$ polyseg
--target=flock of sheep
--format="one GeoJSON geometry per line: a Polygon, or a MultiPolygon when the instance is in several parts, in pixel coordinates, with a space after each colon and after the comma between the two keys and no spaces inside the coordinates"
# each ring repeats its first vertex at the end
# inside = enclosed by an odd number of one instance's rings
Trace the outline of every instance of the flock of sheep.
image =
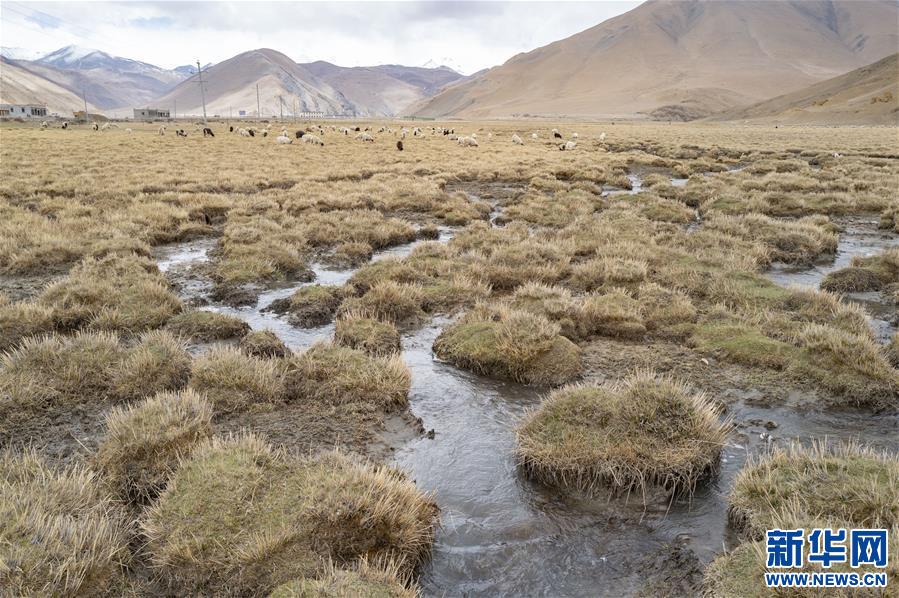
{"type": "MultiPolygon", "coordinates": [[[[324,146],[323,137],[327,128],[321,125],[312,125],[291,135],[286,128],[282,128],[275,139],[277,144],[292,144],[295,138],[306,144],[324,146]]],[[[480,147],[476,132],[469,135],[457,135],[454,129],[443,127],[430,127],[431,136],[441,135],[463,147],[480,147]]],[[[395,145],[400,152],[404,150],[403,140],[410,135],[414,137],[425,137],[425,131],[419,127],[395,129],[383,126],[376,130],[378,134],[388,133],[400,138],[395,145]]],[[[350,128],[345,126],[330,125],[329,129],[333,132],[347,136],[355,132],[354,139],[363,142],[374,142],[371,126],[350,128]]],[[[245,137],[267,137],[270,133],[269,126],[259,129],[252,127],[239,127],[229,126],[229,132],[245,137]]],[[[578,133],[574,132],[569,140],[559,142],[558,149],[562,151],[571,151],[577,148],[578,133]]],[[[213,130],[209,127],[197,122],[193,132],[202,132],[204,137],[215,136],[213,130]]],[[[104,131],[120,127],[115,123],[91,124],[93,131],[104,131]]],[[[515,132],[511,137],[511,142],[516,145],[525,145],[524,140],[515,132]]],[[[554,128],[551,132],[553,140],[564,140],[563,136],[559,130],[554,128]]],[[[187,137],[188,133],[184,128],[175,129],[176,136],[187,137]]],[[[167,125],[161,125],[158,130],[160,137],[167,133],[167,125]]],[[[41,129],[47,129],[50,124],[46,121],[41,121],[41,129]]],[[[535,141],[541,139],[536,132],[531,134],[531,139],[535,141]]],[[[597,138],[600,142],[604,142],[606,135],[604,131],[597,138]]],[[[62,122],[61,129],[67,129],[70,123],[62,122]]],[[[134,133],[130,127],[124,130],[129,134],[134,133]]],[[[486,139],[491,140],[493,135],[489,132],[486,139]]]]}

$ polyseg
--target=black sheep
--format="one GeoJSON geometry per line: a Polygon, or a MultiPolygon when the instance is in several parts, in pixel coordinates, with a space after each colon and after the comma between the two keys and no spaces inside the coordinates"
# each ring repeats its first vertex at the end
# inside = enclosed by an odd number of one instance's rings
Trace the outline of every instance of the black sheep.
{"type": "Polygon", "coordinates": [[[203,135],[204,137],[209,136],[214,137],[214,134],[211,128],[207,127],[206,126],[203,130],[203,135]]]}
{"type": "Polygon", "coordinates": [[[562,135],[558,132],[554,132],[554,138],[561,139],[562,139],[562,135]]]}
{"type": "Polygon", "coordinates": [[[229,132],[233,133],[234,131],[234,127],[232,126],[229,127],[229,132]]]}
{"type": "Polygon", "coordinates": [[[402,141],[400,140],[401,141],[397,141],[396,146],[399,151],[403,151],[404,150],[404,146],[402,141]]]}
{"type": "Polygon", "coordinates": [[[255,131],[252,129],[248,129],[248,132],[251,137],[255,137],[255,131]]]}
{"type": "Polygon", "coordinates": [[[301,139],[304,136],[305,132],[301,130],[297,130],[295,133],[297,139],[301,139]]]}

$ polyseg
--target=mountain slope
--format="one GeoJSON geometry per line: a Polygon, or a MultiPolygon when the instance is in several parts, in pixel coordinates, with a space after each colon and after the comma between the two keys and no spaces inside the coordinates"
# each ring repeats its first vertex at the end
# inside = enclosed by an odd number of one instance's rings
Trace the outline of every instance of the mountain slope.
{"type": "Polygon", "coordinates": [[[730,2],[695,0],[674,1],[650,0],[633,10],[573,36],[517,56],[477,77],[453,86],[417,106],[415,113],[426,116],[492,117],[520,114],[559,115],[635,115],[660,110],[659,117],[680,113],[692,118],[752,103],[795,90],[870,63],[896,51],[899,46],[899,5],[891,0],[801,0],[789,1],[745,0],[730,2]]]}
{"type": "Polygon", "coordinates": [[[797,91],[787,94],[744,108],[713,116],[713,120],[754,120],[784,123],[818,124],[899,125],[899,54],[894,54],[875,63],[797,91]]]}
{"type": "Polygon", "coordinates": [[[459,80],[463,76],[451,70],[439,68],[433,69],[395,65],[384,65],[369,67],[342,67],[322,61],[299,65],[305,67],[318,78],[337,90],[353,104],[358,114],[369,116],[390,116],[401,115],[407,107],[436,93],[447,84],[459,80]]]}
{"type": "MultiPolygon", "coordinates": [[[[82,98],[53,82],[20,67],[17,63],[4,58],[0,63],[0,103],[25,104],[33,104],[46,105],[49,113],[58,113],[64,116],[71,116],[75,110],[83,110],[83,102],[82,98]]],[[[96,107],[88,103],[88,109],[93,112],[96,107]]]]}
{"type": "MultiPolygon", "coordinates": [[[[245,52],[211,67],[202,73],[205,82],[207,114],[237,115],[240,110],[245,110],[248,115],[255,114],[257,107],[257,84],[259,91],[259,101],[263,115],[280,115],[282,99],[284,115],[292,114],[296,104],[298,111],[319,111],[329,114],[356,114],[355,106],[331,86],[320,80],[307,68],[294,62],[284,54],[270,49],[260,49],[245,52]]],[[[201,93],[195,76],[183,82],[166,94],[152,101],[153,106],[173,108],[176,102],[179,114],[202,114],[201,93]]]]}
{"type": "Polygon", "coordinates": [[[36,75],[53,82],[78,96],[83,93],[92,104],[106,110],[143,105],[167,91],[189,75],[175,70],[168,70],[135,60],[112,56],[102,51],[76,46],[67,46],[33,61],[17,61],[18,66],[36,75]]]}

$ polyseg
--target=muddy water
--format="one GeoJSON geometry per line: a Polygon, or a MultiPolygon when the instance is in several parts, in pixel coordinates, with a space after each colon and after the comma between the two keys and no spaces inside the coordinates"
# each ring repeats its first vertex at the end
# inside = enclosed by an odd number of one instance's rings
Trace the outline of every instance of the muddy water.
{"type": "MultiPolygon", "coordinates": [[[[841,226],[837,251],[834,256],[816,263],[809,267],[799,267],[787,264],[774,264],[767,274],[772,281],[783,286],[795,285],[817,289],[825,276],[830,272],[849,266],[853,257],[858,256],[864,257],[878,254],[890,247],[899,246],[899,235],[878,229],[878,220],[870,217],[838,220],[837,224],[841,226]]],[[[845,299],[860,304],[867,312],[870,324],[877,338],[882,342],[887,342],[896,329],[897,308],[882,299],[881,293],[851,293],[846,295],[845,299]]]]}

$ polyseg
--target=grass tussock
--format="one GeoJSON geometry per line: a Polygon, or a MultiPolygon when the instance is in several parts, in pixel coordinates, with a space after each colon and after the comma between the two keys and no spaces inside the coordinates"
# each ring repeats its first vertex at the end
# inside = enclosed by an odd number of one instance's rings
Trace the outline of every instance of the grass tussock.
{"type": "Polygon", "coordinates": [[[651,485],[671,490],[691,490],[699,478],[716,468],[729,426],[721,422],[709,400],[704,395],[691,393],[681,382],[638,371],[617,386],[571,385],[554,391],[518,427],[518,455],[521,465],[529,475],[548,484],[590,492],[607,485],[617,490],[643,489],[651,485]]]}
{"type": "Polygon", "coordinates": [[[408,283],[399,283],[388,280],[373,285],[360,298],[349,301],[345,304],[348,309],[356,309],[367,312],[377,319],[400,325],[407,325],[421,320],[425,316],[422,307],[424,296],[424,291],[420,285],[408,283]]]}
{"type": "Polygon", "coordinates": [[[113,409],[106,417],[106,435],[93,458],[98,470],[103,472],[105,480],[123,501],[136,505],[144,505],[155,499],[162,490],[181,458],[188,456],[195,446],[212,435],[212,406],[196,392],[188,389],[180,392],[163,392],[138,403],[113,409]]]}
{"type": "Polygon", "coordinates": [[[249,332],[250,328],[248,324],[237,317],[215,312],[202,310],[192,310],[176,315],[167,322],[166,329],[177,335],[199,342],[207,342],[237,338],[241,338],[249,332]]]}
{"type": "Polygon", "coordinates": [[[407,588],[404,584],[399,569],[395,563],[388,562],[381,565],[370,564],[368,560],[363,558],[350,569],[341,569],[332,564],[327,567],[327,571],[317,578],[305,578],[280,585],[270,594],[268,598],[345,598],[356,597],[383,598],[416,598],[419,594],[413,589],[407,588]]]}
{"type": "Polygon", "coordinates": [[[583,305],[583,325],[587,333],[626,339],[641,338],[646,332],[646,327],[644,323],[639,301],[635,299],[626,289],[614,288],[603,294],[594,294],[587,297],[583,305]]]}
{"type": "Polygon", "coordinates": [[[216,347],[193,361],[189,384],[191,388],[207,398],[214,406],[216,413],[224,413],[244,411],[252,408],[256,405],[269,405],[283,402],[285,395],[285,389],[282,369],[273,360],[260,358],[248,355],[236,348],[228,347],[216,347]]]}
{"type": "Polygon", "coordinates": [[[434,536],[437,508],[431,500],[395,471],[367,466],[336,452],[302,460],[274,450],[253,435],[224,440],[214,439],[195,449],[189,459],[183,462],[160,497],[141,521],[149,556],[171,591],[231,596],[265,594],[293,580],[326,574],[329,561],[345,567],[363,556],[373,560],[392,558],[402,573],[408,573],[428,554],[434,536]]]}
{"type": "Polygon", "coordinates": [[[118,400],[134,400],[144,397],[153,392],[176,390],[186,385],[191,372],[191,359],[182,342],[163,329],[142,334],[138,344],[129,350],[115,371],[113,379],[113,392],[118,400]]]}
{"type": "Polygon", "coordinates": [[[864,257],[855,256],[850,266],[828,273],[821,282],[821,288],[825,290],[840,293],[879,291],[888,285],[896,283],[899,279],[899,248],[895,247],[884,251],[879,255],[864,257]]]}
{"type": "Polygon", "coordinates": [[[2,356],[0,371],[0,430],[13,431],[18,422],[80,407],[98,408],[106,404],[130,400],[177,388],[185,383],[189,359],[180,344],[168,334],[155,331],[143,336],[139,344],[129,349],[121,345],[116,337],[108,333],[81,332],[71,337],[53,336],[28,338],[18,348],[2,356]]]}
{"type": "Polygon", "coordinates": [[[128,546],[129,534],[125,519],[96,474],[79,465],[55,472],[38,454],[30,450],[16,453],[7,450],[0,452],[0,544],[0,586],[5,594],[20,596],[42,595],[65,596],[113,596],[130,556],[128,546]]]}
{"type": "Polygon", "coordinates": [[[364,312],[348,312],[337,320],[334,335],[334,341],[337,345],[359,350],[373,357],[383,357],[392,355],[400,352],[400,334],[393,324],[381,321],[364,312]]]}
{"type": "Polygon", "coordinates": [[[53,310],[47,307],[29,302],[0,302],[0,351],[5,351],[16,347],[23,339],[33,336],[43,335],[53,332],[56,326],[53,310]]]}
{"type": "Polygon", "coordinates": [[[559,334],[560,327],[541,316],[530,312],[498,306],[490,306],[481,304],[469,311],[463,318],[443,331],[434,343],[435,354],[446,361],[481,374],[510,379],[527,384],[556,385],[566,383],[582,374],[581,350],[573,343],[559,334]]]}
{"type": "Polygon", "coordinates": [[[85,328],[96,330],[135,333],[159,327],[182,309],[182,304],[169,288],[164,278],[153,263],[145,258],[112,256],[99,259],[86,259],[73,268],[68,276],[48,286],[36,299],[37,304],[51,310],[56,327],[61,330],[75,330],[85,328]]]}
{"type": "Polygon", "coordinates": [[[878,452],[852,443],[829,445],[817,443],[809,447],[794,445],[786,449],[776,448],[771,454],[749,462],[739,473],[729,498],[731,519],[749,539],[763,539],[765,530],[774,527],[776,513],[791,508],[808,517],[819,516],[844,522],[851,527],[888,528],[899,525],[899,460],[896,455],[878,452]]]}
{"type": "Polygon", "coordinates": [[[246,354],[254,357],[265,358],[281,358],[289,356],[291,352],[287,346],[275,333],[270,330],[249,331],[240,341],[239,348],[246,354]]]}
{"type": "Polygon", "coordinates": [[[347,293],[343,287],[319,285],[302,286],[286,300],[273,303],[272,308],[277,311],[286,312],[289,320],[292,324],[303,327],[312,327],[324,325],[330,322],[347,293]]]}
{"type": "Polygon", "coordinates": [[[407,405],[411,379],[410,371],[399,356],[373,357],[360,350],[329,343],[317,343],[305,352],[291,358],[287,368],[286,382],[289,399],[295,401],[314,401],[327,405],[339,405],[351,403],[366,405],[387,410],[403,407],[407,405]]]}

